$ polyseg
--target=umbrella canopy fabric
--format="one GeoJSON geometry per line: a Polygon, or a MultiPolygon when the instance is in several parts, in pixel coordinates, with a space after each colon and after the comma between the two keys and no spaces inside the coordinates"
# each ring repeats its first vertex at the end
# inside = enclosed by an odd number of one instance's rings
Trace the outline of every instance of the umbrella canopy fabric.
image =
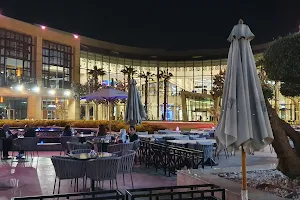
{"type": "Polygon", "coordinates": [[[126,99],[128,97],[128,93],[126,92],[121,91],[113,88],[104,88],[99,90],[95,92],[94,92],[82,97],[81,99],[92,100],[108,100],[106,101],[110,102],[117,99],[126,99]]]}
{"type": "Polygon", "coordinates": [[[215,133],[219,142],[220,148],[227,147],[229,151],[233,148],[237,148],[243,145],[244,151],[249,153],[260,150],[273,141],[273,135],[262,90],[260,81],[258,76],[254,58],[250,43],[254,36],[249,27],[240,21],[238,25],[235,25],[228,39],[231,43],[228,56],[228,60],[224,86],[222,100],[222,106],[220,119],[215,133]]]}
{"type": "Polygon", "coordinates": [[[136,87],[136,82],[133,78],[130,83],[128,95],[127,103],[126,107],[125,120],[129,124],[134,126],[141,123],[143,119],[146,119],[146,114],[141,100],[140,95],[136,87]]]}

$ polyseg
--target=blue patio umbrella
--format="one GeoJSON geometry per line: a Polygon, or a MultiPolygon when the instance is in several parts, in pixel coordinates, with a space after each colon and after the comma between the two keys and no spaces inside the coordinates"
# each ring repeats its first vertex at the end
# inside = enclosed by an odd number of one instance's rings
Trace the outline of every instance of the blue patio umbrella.
{"type": "MultiPolygon", "coordinates": [[[[105,100],[110,104],[114,101],[118,100],[125,99],[128,97],[128,93],[116,89],[112,87],[106,87],[108,88],[103,88],[99,90],[82,97],[81,98],[81,99],[90,100],[105,100]]],[[[108,106],[109,118],[109,130],[111,133],[111,127],[110,112],[110,108],[109,110],[110,105],[108,106]]]]}

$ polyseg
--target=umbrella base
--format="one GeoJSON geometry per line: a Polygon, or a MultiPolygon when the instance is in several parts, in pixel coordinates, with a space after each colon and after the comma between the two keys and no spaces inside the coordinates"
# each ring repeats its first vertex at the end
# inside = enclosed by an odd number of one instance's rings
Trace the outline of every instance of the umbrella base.
{"type": "Polygon", "coordinates": [[[241,200],[248,200],[248,190],[241,190],[241,200]]]}

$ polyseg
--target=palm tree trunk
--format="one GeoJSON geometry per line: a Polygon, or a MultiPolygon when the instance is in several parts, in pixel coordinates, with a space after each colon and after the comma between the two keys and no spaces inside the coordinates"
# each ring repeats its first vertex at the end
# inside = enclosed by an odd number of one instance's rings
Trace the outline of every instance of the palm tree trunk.
{"type": "Polygon", "coordinates": [[[99,108],[99,103],[95,102],[95,120],[98,120],[98,115],[99,109],[98,106],[99,108]]]}
{"type": "Polygon", "coordinates": [[[167,117],[166,119],[167,107],[167,81],[165,78],[164,83],[164,107],[163,116],[163,120],[166,121],[167,117]]]}
{"type": "MultiPolygon", "coordinates": [[[[274,138],[272,144],[279,160],[277,168],[279,170],[285,175],[291,178],[295,178],[300,176],[300,157],[298,157],[296,152],[291,146],[288,139],[287,135],[295,136],[294,135],[294,130],[290,130],[292,129],[286,122],[279,118],[276,111],[272,107],[268,100],[266,103],[267,107],[274,138]]],[[[295,148],[297,150],[299,143],[294,142],[295,148]]],[[[291,139],[293,140],[292,136],[291,139]]]]}

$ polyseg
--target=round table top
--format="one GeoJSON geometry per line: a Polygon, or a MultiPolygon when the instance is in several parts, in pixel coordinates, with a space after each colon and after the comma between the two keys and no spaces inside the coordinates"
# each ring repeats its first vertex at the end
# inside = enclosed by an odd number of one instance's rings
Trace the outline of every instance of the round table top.
{"type": "Polygon", "coordinates": [[[113,157],[117,155],[111,153],[105,152],[98,152],[97,156],[95,157],[91,157],[89,153],[84,153],[72,154],[68,154],[69,157],[74,158],[80,160],[86,160],[93,159],[104,158],[113,157]]]}

